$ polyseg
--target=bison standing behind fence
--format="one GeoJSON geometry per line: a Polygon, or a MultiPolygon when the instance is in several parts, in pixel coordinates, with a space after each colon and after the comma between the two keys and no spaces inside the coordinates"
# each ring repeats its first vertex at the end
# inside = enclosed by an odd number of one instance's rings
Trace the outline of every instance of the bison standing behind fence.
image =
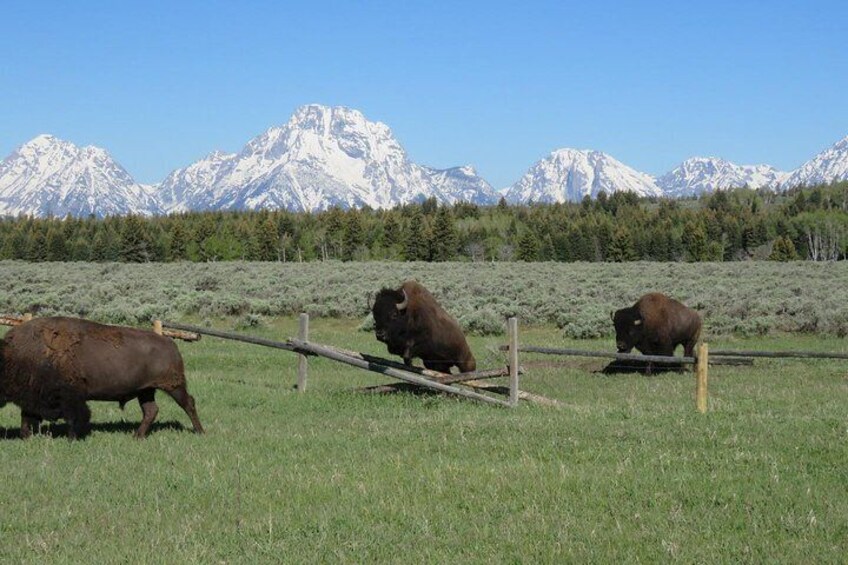
{"type": "Polygon", "coordinates": [[[197,415],[193,398],[187,391],[182,358],[176,346],[170,339],[151,332],[132,328],[111,326],[74,318],[52,317],[35,319],[11,329],[3,339],[0,359],[0,406],[11,401],[21,408],[21,436],[28,437],[41,420],[65,419],[69,424],[69,438],[76,438],[88,432],[90,412],[86,404],[88,400],[116,401],[122,405],[137,397],[143,413],[143,419],[135,434],[139,439],[145,436],[159,411],[154,398],[157,389],[167,392],[183,409],[191,419],[195,432],[202,433],[203,429],[197,415]]]}
{"type": "MultiPolygon", "coordinates": [[[[618,310],[611,314],[616,333],[616,343],[618,351],[622,353],[630,352],[634,347],[642,353],[648,355],[672,356],[676,347],[682,344],[684,348],[684,356],[693,357],[701,328],[701,319],[698,313],[680,302],[660,293],[648,293],[643,296],[632,306],[618,310]]],[[[652,371],[652,363],[647,363],[647,373],[652,371]]]]}

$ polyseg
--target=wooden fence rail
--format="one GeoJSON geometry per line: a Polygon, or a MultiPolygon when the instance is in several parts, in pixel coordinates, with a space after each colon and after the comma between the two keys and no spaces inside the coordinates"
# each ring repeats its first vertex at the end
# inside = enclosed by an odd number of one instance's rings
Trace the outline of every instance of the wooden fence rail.
{"type": "Polygon", "coordinates": [[[500,406],[510,406],[509,402],[450,385],[440,383],[405,370],[402,370],[371,362],[342,353],[333,348],[290,338],[288,342],[297,352],[308,352],[343,363],[371,371],[381,373],[394,378],[417,385],[500,406]]]}
{"type": "Polygon", "coordinates": [[[804,358],[827,359],[839,359],[848,360],[848,353],[830,352],[796,351],[757,351],[735,350],[717,350],[709,352],[711,356],[731,357],[766,358],[804,358]]]}
{"type": "MultiPolygon", "coordinates": [[[[171,322],[162,322],[163,327],[269,347],[291,351],[299,355],[297,388],[301,391],[306,390],[307,376],[306,356],[313,355],[327,358],[389,376],[405,382],[493,404],[505,406],[515,406],[519,398],[550,406],[558,405],[557,401],[518,389],[518,377],[521,371],[517,364],[517,350],[512,366],[457,374],[449,374],[416,367],[412,367],[382,358],[323,344],[308,342],[308,315],[301,314],[298,338],[291,338],[285,342],[281,342],[230,332],[171,322]],[[467,389],[450,386],[454,384],[462,384],[473,389],[482,390],[508,395],[509,400],[505,401],[467,389]],[[483,382],[483,380],[503,376],[510,376],[510,385],[505,390],[501,387],[483,382]]],[[[510,320],[510,330],[517,344],[517,321],[510,320]]],[[[388,390],[391,385],[380,385],[380,389],[388,390]]]]}
{"type": "MultiPolygon", "coordinates": [[[[554,348],[534,346],[518,346],[518,352],[536,353],[571,356],[578,356],[600,358],[608,358],[620,360],[638,361],[673,364],[695,364],[696,360],[694,357],[682,357],[620,353],[562,348],[554,348]]],[[[501,345],[499,349],[503,351],[509,351],[509,345],[501,345]]]]}

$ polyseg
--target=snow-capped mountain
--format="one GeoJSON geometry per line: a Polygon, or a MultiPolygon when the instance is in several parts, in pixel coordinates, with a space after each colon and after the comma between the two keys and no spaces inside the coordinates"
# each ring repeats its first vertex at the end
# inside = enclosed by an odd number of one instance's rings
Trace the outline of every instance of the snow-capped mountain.
{"type": "MultiPolygon", "coordinates": [[[[175,170],[157,185],[138,184],[105,150],[92,146],[80,147],[49,135],[40,135],[17,149],[0,163],[0,215],[32,214],[37,216],[154,214],[174,211],[282,208],[298,211],[318,211],[334,206],[387,208],[432,196],[444,204],[465,201],[492,205],[501,196],[469,166],[440,170],[413,163],[386,124],[367,120],[360,112],[349,108],[309,105],[299,108],[283,126],[273,127],[248,142],[239,153],[214,152],[185,168],[175,170]]],[[[784,189],[848,179],[848,136],[792,172],[787,174],[767,165],[739,165],[717,158],[692,157],[659,178],[637,171],[600,151],[559,149],[533,165],[519,181],[501,192],[513,203],[580,201],[583,197],[628,190],[640,196],[680,197],[736,187],[784,189]]]]}
{"type": "Polygon", "coordinates": [[[768,165],[739,165],[722,159],[711,157],[693,157],[685,161],[669,172],[659,177],[656,182],[666,195],[672,197],[681,197],[734,188],[747,187],[751,188],[774,187],[784,180],[788,174],[768,165]]]}
{"type": "Polygon", "coordinates": [[[218,151],[214,151],[202,159],[184,168],[173,171],[156,187],[157,194],[163,207],[170,211],[186,211],[190,209],[186,201],[190,198],[196,201],[213,200],[212,188],[215,183],[221,169],[235,158],[237,154],[229,154],[218,151]]]}
{"type": "Polygon", "coordinates": [[[359,111],[341,107],[309,105],[297,110],[285,125],[271,128],[251,141],[236,155],[218,154],[170,174],[159,189],[169,210],[196,209],[232,210],[237,209],[284,208],[297,211],[318,211],[334,206],[386,208],[433,196],[445,203],[467,200],[484,204],[494,202],[496,195],[492,187],[469,167],[436,170],[413,163],[386,124],[367,120],[359,111]]]}
{"type": "Polygon", "coordinates": [[[790,173],[786,179],[780,184],[780,189],[786,189],[801,185],[809,186],[837,181],[848,180],[848,135],[824,151],[820,153],[790,173]]]}
{"type": "Polygon", "coordinates": [[[103,149],[91,146],[81,147],[49,135],[39,135],[19,148],[0,163],[0,215],[30,214],[41,216],[52,215],[61,217],[70,214],[74,216],[144,214],[158,213],[162,211],[150,188],[139,184],[103,149]]]}
{"type": "Polygon", "coordinates": [[[550,203],[582,200],[585,196],[596,197],[602,190],[608,194],[621,191],[633,192],[640,196],[661,196],[662,192],[651,175],[636,171],[608,155],[598,151],[569,149],[558,149],[533,165],[519,181],[504,191],[507,200],[516,203],[539,202],[550,203]]]}

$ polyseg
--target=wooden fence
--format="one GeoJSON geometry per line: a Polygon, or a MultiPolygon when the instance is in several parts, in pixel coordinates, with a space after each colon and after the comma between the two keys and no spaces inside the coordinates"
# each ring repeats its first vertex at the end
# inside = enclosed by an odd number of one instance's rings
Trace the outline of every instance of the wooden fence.
{"type": "MultiPolygon", "coordinates": [[[[515,346],[509,350],[509,362],[506,368],[475,371],[469,373],[451,374],[404,365],[390,360],[333,346],[308,341],[309,319],[308,314],[300,314],[298,337],[283,342],[229,332],[170,322],[160,322],[163,328],[232,340],[294,352],[298,354],[297,389],[301,392],[306,391],[308,380],[308,356],[318,356],[373,372],[382,374],[406,383],[495,405],[513,407],[517,405],[519,399],[550,406],[559,405],[558,401],[525,391],[519,390],[518,337],[517,319],[508,319],[509,342],[515,346]],[[509,386],[505,388],[484,381],[488,379],[509,376],[509,386]],[[506,396],[505,400],[482,392],[506,396]]],[[[393,389],[393,385],[382,385],[367,388],[372,391],[384,391],[393,389]]]]}
{"type": "Polygon", "coordinates": [[[694,365],[696,378],[695,397],[696,407],[700,413],[705,413],[707,409],[709,353],[707,343],[699,344],[696,357],[682,357],[619,353],[563,348],[555,348],[535,346],[520,346],[511,342],[509,344],[501,346],[500,350],[554,355],[592,357],[597,358],[606,358],[624,361],[635,361],[665,365],[694,365]]]}

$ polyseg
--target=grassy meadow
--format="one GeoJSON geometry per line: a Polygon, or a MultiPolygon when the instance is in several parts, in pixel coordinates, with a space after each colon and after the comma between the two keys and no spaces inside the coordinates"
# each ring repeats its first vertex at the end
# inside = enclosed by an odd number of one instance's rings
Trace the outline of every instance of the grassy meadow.
{"type": "MultiPolygon", "coordinates": [[[[61,423],[29,441],[18,440],[19,412],[12,404],[0,410],[0,562],[227,562],[438,563],[461,562],[843,562],[848,549],[848,366],[844,361],[758,360],[753,367],[713,367],[710,374],[710,410],[705,416],[695,411],[692,374],[601,376],[603,360],[575,359],[568,368],[534,369],[522,378],[522,388],[562,400],[559,410],[525,404],[509,410],[438,395],[365,395],[352,392],[356,386],[388,382],[385,378],[320,359],[311,359],[308,392],[294,392],[297,358],[290,353],[206,337],[198,343],[179,343],[206,436],[193,435],[186,415],[162,393],[158,423],[144,442],[130,435],[141,419],[138,404],[92,403],[94,431],[84,442],[66,442],[61,423]]],[[[726,336],[711,341],[711,347],[847,351],[845,339],[808,335],[726,336]]],[[[371,333],[356,330],[360,320],[315,319],[311,323],[312,340],[385,355],[371,333]]],[[[574,340],[552,325],[522,327],[522,343],[611,349],[612,339],[574,340]]],[[[472,336],[471,344],[483,368],[502,365],[501,336],[472,336]]],[[[296,334],[296,318],[267,318],[248,333],[281,339],[296,334]]],[[[239,318],[227,318],[213,324],[230,330],[239,318]]]]}

